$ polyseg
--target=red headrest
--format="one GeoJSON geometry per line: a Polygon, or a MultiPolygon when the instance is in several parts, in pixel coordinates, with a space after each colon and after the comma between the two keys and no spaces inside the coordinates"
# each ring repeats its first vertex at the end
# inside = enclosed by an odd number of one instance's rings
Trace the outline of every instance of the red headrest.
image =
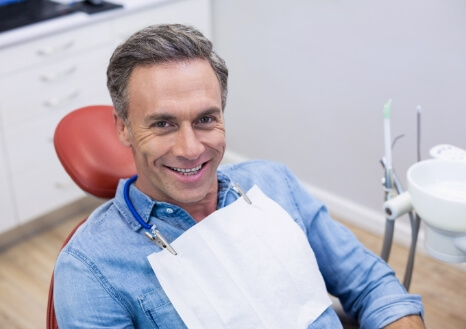
{"type": "Polygon", "coordinates": [[[62,119],[55,130],[54,141],[55,149],[59,159],[66,171],[81,189],[97,197],[108,198],[114,197],[119,178],[126,178],[135,175],[136,171],[131,150],[120,143],[115,129],[112,106],[101,105],[84,107],[71,112],[62,119]]]}

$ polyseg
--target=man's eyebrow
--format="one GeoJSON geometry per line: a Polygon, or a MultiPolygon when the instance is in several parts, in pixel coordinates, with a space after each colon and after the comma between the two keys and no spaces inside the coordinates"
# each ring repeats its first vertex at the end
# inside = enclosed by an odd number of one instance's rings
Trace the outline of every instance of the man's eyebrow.
{"type": "Polygon", "coordinates": [[[198,114],[198,117],[202,117],[208,115],[217,115],[222,113],[221,109],[216,107],[212,107],[212,108],[207,109],[203,111],[198,114]]]}
{"type": "Polygon", "coordinates": [[[145,116],[144,122],[147,123],[151,123],[157,121],[172,121],[176,119],[176,116],[173,115],[168,113],[158,113],[156,114],[152,114],[146,117],[145,116]]]}
{"type": "MultiPolygon", "coordinates": [[[[144,123],[148,124],[159,121],[175,121],[178,117],[174,115],[169,113],[156,113],[154,114],[148,115],[148,116],[144,118],[144,123]]],[[[196,117],[196,119],[206,116],[211,115],[218,115],[222,113],[221,109],[216,107],[212,107],[205,110],[199,113],[196,117]]]]}

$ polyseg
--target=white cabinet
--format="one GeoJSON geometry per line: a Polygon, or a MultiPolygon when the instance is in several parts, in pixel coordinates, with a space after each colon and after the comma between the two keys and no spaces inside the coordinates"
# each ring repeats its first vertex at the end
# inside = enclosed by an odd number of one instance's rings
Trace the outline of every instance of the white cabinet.
{"type": "Polygon", "coordinates": [[[103,101],[107,104],[111,101],[107,95],[105,80],[106,62],[113,48],[111,24],[106,21],[47,37],[10,48],[0,53],[0,61],[9,65],[2,66],[0,82],[2,93],[0,104],[1,122],[5,147],[6,161],[11,183],[9,191],[14,203],[18,223],[24,223],[83,196],[82,192],[71,181],[64,172],[55,154],[53,143],[53,134],[58,121],[67,113],[78,107],[103,101]]]}
{"type": "Polygon", "coordinates": [[[112,104],[106,86],[106,71],[109,59],[117,43],[144,26],[162,23],[183,23],[192,25],[200,29],[206,36],[211,37],[210,0],[163,1],[157,0],[137,0],[141,7],[135,7],[136,2],[120,1],[128,4],[129,10],[120,10],[95,20],[91,15],[88,23],[58,31],[52,31],[42,37],[0,48],[0,133],[0,233],[27,222],[83,197],[84,193],[72,182],[57,159],[53,145],[53,135],[56,125],[63,116],[79,107],[96,104],[112,104]]]}
{"type": "Polygon", "coordinates": [[[57,31],[52,35],[30,41],[5,48],[0,51],[0,60],[2,64],[0,67],[0,74],[2,75],[9,72],[13,72],[27,68],[36,68],[45,63],[69,57],[72,52],[82,52],[93,47],[98,46],[107,41],[111,31],[109,24],[103,23],[91,24],[74,29],[69,30],[65,32],[57,31]]]}
{"type": "Polygon", "coordinates": [[[8,127],[22,124],[26,121],[35,119],[55,113],[64,108],[69,108],[72,103],[87,102],[93,94],[106,93],[105,76],[105,68],[111,49],[110,45],[102,44],[103,48],[88,49],[83,53],[76,53],[70,50],[66,58],[58,58],[52,61],[45,60],[33,67],[9,74],[3,75],[0,79],[0,87],[4,92],[0,105],[4,126],[8,127]]]}
{"type": "Polygon", "coordinates": [[[3,136],[0,130],[0,210],[1,208],[0,217],[0,232],[8,230],[18,225],[18,223],[14,211],[14,206],[11,193],[10,192],[11,187],[10,186],[9,178],[6,163],[5,161],[6,159],[4,152],[3,141],[3,136]]]}

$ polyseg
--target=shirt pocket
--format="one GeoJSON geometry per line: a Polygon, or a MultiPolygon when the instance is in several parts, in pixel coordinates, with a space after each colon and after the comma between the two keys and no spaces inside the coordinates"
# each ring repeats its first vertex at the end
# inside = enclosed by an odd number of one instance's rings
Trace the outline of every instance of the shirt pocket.
{"type": "Polygon", "coordinates": [[[153,326],[154,328],[161,329],[180,329],[187,328],[186,326],[178,314],[162,288],[160,288],[143,295],[138,298],[140,305],[149,321],[153,326]]]}

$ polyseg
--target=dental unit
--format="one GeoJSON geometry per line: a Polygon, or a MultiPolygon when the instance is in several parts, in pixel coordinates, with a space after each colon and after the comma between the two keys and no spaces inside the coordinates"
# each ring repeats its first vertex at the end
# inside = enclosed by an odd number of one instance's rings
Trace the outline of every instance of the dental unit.
{"type": "Polygon", "coordinates": [[[429,152],[433,159],[421,160],[420,151],[420,135],[421,107],[417,106],[417,162],[407,169],[407,191],[404,190],[393,168],[391,151],[396,140],[392,143],[390,133],[391,99],[385,105],[383,110],[384,122],[384,136],[385,154],[381,161],[384,171],[382,182],[385,194],[383,208],[386,218],[386,223],[381,256],[386,262],[388,260],[393,239],[395,220],[402,215],[409,214],[411,229],[411,244],[403,283],[406,289],[409,290],[413,268],[415,252],[421,220],[425,223],[425,247],[428,253],[435,258],[445,262],[466,262],[466,151],[451,145],[443,144],[432,147],[429,152]]]}

